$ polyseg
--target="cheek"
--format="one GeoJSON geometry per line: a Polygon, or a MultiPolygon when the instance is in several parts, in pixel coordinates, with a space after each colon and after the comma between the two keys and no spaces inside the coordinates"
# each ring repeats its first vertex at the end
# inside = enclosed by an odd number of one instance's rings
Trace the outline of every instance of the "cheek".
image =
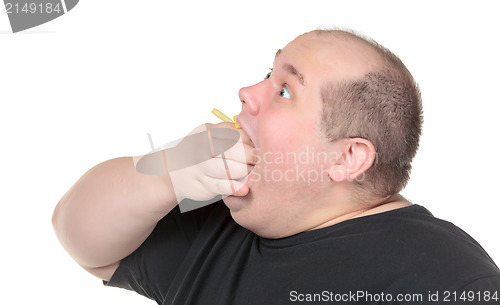
{"type": "Polygon", "coordinates": [[[259,152],[260,156],[259,171],[264,181],[271,182],[275,186],[279,184],[292,186],[296,180],[294,174],[297,170],[298,164],[294,161],[299,153],[303,148],[304,140],[300,135],[301,129],[297,130],[297,124],[291,124],[294,120],[281,120],[277,119],[267,124],[262,124],[262,132],[259,143],[259,152]]]}
{"type": "Polygon", "coordinates": [[[278,117],[270,121],[263,122],[260,124],[259,137],[259,144],[263,152],[286,152],[295,151],[301,140],[300,131],[296,129],[297,124],[293,124],[293,120],[278,117]]]}

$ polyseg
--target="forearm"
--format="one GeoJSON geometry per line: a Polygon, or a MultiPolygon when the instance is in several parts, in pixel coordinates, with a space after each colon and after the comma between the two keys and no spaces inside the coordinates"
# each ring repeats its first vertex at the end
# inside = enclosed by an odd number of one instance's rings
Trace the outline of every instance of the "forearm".
{"type": "Polygon", "coordinates": [[[87,268],[98,268],[116,263],[137,249],[149,235],[158,221],[178,204],[168,175],[146,175],[138,173],[135,168],[132,158],[118,158],[101,163],[84,174],[62,198],[54,211],[53,220],[54,229],[62,245],[79,264],[87,268]]]}

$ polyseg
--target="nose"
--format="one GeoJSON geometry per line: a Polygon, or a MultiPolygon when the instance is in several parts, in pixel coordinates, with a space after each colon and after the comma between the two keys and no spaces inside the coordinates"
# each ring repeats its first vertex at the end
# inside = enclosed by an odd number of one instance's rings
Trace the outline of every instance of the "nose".
{"type": "Polygon", "coordinates": [[[259,111],[260,103],[259,96],[256,91],[257,91],[257,85],[255,85],[248,87],[244,87],[239,90],[239,97],[244,109],[251,115],[256,115],[259,111]]]}

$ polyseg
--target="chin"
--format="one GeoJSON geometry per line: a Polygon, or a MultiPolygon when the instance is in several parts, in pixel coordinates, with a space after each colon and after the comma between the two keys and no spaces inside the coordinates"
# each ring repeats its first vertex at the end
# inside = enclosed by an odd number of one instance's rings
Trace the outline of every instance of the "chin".
{"type": "Polygon", "coordinates": [[[229,196],[223,199],[223,200],[226,205],[230,210],[231,216],[236,223],[242,227],[262,237],[273,238],[273,235],[268,232],[268,226],[261,216],[259,217],[259,212],[256,206],[252,206],[253,195],[254,194],[250,193],[246,196],[242,197],[233,196],[229,196]]]}
{"type": "Polygon", "coordinates": [[[249,194],[243,197],[233,196],[229,196],[223,199],[223,201],[230,211],[231,216],[236,223],[245,228],[255,233],[254,228],[255,224],[253,224],[256,211],[252,211],[251,204],[253,196],[250,192],[249,194]]]}
{"type": "Polygon", "coordinates": [[[223,198],[223,201],[228,208],[230,209],[231,213],[236,212],[238,212],[248,207],[251,201],[252,195],[251,193],[250,193],[243,197],[239,196],[230,196],[223,198]]]}

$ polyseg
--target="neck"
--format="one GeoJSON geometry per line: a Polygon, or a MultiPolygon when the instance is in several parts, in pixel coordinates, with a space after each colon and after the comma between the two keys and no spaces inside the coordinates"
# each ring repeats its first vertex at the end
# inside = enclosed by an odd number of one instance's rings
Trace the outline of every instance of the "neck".
{"type": "Polygon", "coordinates": [[[362,207],[359,205],[354,205],[351,203],[344,204],[342,208],[337,206],[337,208],[331,211],[330,216],[326,221],[322,221],[316,226],[308,230],[313,230],[330,226],[347,220],[376,214],[384,212],[409,206],[412,204],[399,194],[395,194],[387,198],[381,199],[372,203],[369,205],[365,205],[362,207]]]}

